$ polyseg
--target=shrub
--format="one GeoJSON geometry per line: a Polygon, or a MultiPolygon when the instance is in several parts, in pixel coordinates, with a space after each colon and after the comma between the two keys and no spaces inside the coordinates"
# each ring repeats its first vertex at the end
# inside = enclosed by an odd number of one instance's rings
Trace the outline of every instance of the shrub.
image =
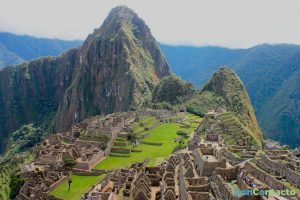
{"type": "Polygon", "coordinates": [[[77,160],[67,159],[65,160],[64,161],[64,166],[67,167],[71,167],[71,168],[75,166],[77,162],[75,161],[77,160]]]}

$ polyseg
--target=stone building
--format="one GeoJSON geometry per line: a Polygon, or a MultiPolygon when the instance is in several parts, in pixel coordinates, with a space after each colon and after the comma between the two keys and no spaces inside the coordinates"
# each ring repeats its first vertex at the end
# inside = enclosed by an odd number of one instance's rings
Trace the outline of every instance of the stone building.
{"type": "Polygon", "coordinates": [[[212,172],[218,167],[226,168],[226,159],[222,158],[217,158],[216,155],[218,150],[215,148],[199,148],[194,151],[194,154],[195,158],[194,162],[196,170],[199,176],[208,176],[212,175],[212,172]]]}

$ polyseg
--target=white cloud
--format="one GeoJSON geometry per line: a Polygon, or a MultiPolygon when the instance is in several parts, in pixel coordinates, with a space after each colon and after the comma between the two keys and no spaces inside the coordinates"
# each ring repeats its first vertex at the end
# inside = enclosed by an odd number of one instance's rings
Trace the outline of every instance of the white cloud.
{"type": "Polygon", "coordinates": [[[157,40],[164,43],[181,44],[206,45],[218,45],[230,47],[248,47],[262,43],[293,43],[300,44],[300,29],[298,25],[300,18],[300,1],[296,0],[185,0],[187,1],[178,0],[107,0],[0,0],[0,31],[5,31],[23,34],[27,34],[44,37],[52,37],[66,39],[83,39],[96,28],[100,26],[110,9],[117,5],[127,5],[138,13],[145,21],[148,24],[157,40]]]}

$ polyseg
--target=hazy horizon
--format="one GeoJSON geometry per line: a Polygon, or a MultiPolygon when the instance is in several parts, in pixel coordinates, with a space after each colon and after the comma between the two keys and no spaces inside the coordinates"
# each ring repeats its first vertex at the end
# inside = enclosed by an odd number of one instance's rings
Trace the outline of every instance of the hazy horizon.
{"type": "Polygon", "coordinates": [[[177,46],[192,46],[196,47],[209,46],[219,46],[227,48],[241,48],[243,49],[266,43],[273,44],[300,44],[300,30],[296,25],[300,19],[300,13],[297,9],[300,5],[300,1],[294,0],[285,1],[283,0],[269,0],[261,1],[257,0],[249,1],[229,0],[222,2],[215,0],[208,1],[204,0],[192,0],[187,2],[166,0],[162,2],[156,0],[152,1],[134,0],[114,0],[110,1],[92,0],[85,2],[81,1],[61,0],[44,1],[34,0],[21,1],[13,0],[0,0],[2,6],[0,8],[0,31],[23,35],[46,38],[52,38],[66,40],[83,40],[96,28],[100,27],[103,21],[113,7],[120,5],[125,5],[134,10],[146,23],[159,43],[177,46]]]}

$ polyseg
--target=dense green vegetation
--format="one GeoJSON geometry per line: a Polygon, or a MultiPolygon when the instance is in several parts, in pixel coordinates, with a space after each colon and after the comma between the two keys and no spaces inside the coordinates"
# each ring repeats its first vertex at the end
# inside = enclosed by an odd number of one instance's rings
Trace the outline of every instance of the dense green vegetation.
{"type": "Polygon", "coordinates": [[[34,127],[33,124],[29,124],[23,126],[19,129],[12,133],[12,135],[9,141],[9,147],[0,158],[0,163],[5,163],[10,161],[16,154],[25,152],[29,150],[33,147],[41,142],[45,133],[42,129],[38,127],[34,127]]]}
{"type": "Polygon", "coordinates": [[[19,174],[13,173],[11,176],[10,182],[9,185],[11,191],[10,192],[9,199],[15,199],[18,194],[24,183],[24,179],[21,178],[19,174]]]}
{"type": "Polygon", "coordinates": [[[22,168],[24,164],[29,162],[33,160],[33,157],[29,154],[23,154],[16,156],[14,159],[9,162],[5,164],[1,164],[0,167],[0,199],[5,199],[3,200],[9,199],[13,199],[9,197],[14,197],[18,192],[23,181],[18,175],[18,171],[22,168]]]}
{"type": "Polygon", "coordinates": [[[261,132],[255,117],[254,111],[247,93],[242,82],[236,74],[230,69],[226,67],[222,67],[206,82],[199,93],[194,99],[187,103],[187,108],[189,111],[202,116],[207,112],[217,107],[223,108],[234,113],[237,118],[246,128],[250,130],[253,135],[260,144],[262,137],[261,132]]]}
{"type": "Polygon", "coordinates": [[[165,77],[156,85],[154,90],[152,94],[152,101],[155,103],[162,102],[166,102],[172,104],[172,105],[182,103],[190,98],[194,95],[195,91],[195,90],[192,84],[190,83],[185,82],[179,78],[173,75],[171,76],[165,77]]]}
{"type": "Polygon", "coordinates": [[[262,127],[265,131],[268,137],[279,141],[282,143],[291,145],[291,147],[298,147],[300,144],[300,128],[299,123],[300,115],[299,111],[300,101],[300,69],[289,78],[285,81],[283,86],[279,90],[274,97],[271,98],[265,105],[262,109],[260,116],[261,116],[262,127]]]}
{"type": "Polygon", "coordinates": [[[96,185],[96,183],[100,182],[105,175],[95,176],[86,176],[72,175],[71,179],[72,181],[71,186],[69,192],[68,180],[64,181],[61,185],[52,191],[49,195],[65,200],[76,200],[80,199],[81,195],[82,195],[90,189],[91,189],[93,185],[96,185]]]}
{"type": "Polygon", "coordinates": [[[204,91],[199,94],[195,96],[192,100],[187,103],[187,111],[203,117],[205,113],[206,113],[217,107],[224,106],[225,104],[225,99],[220,96],[212,92],[206,91],[204,91]]]}
{"type": "Polygon", "coordinates": [[[185,80],[191,81],[195,86],[199,87],[222,65],[228,65],[237,72],[246,87],[252,102],[260,124],[267,136],[293,146],[299,146],[300,142],[299,137],[300,124],[297,110],[298,100],[292,95],[287,94],[283,95],[282,91],[286,90],[291,94],[299,91],[290,83],[297,84],[295,77],[300,68],[300,46],[284,44],[276,45],[263,44],[247,49],[231,49],[211,46],[207,47],[174,46],[160,45],[160,46],[174,72],[185,80]],[[276,109],[276,115],[272,108],[280,107],[280,109],[276,109]]]}

